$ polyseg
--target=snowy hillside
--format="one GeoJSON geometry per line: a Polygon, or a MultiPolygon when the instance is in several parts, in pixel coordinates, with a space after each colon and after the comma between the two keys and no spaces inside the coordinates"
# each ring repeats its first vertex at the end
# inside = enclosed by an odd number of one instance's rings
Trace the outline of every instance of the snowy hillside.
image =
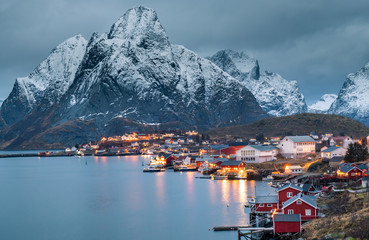
{"type": "MultiPolygon", "coordinates": [[[[22,129],[22,132],[34,131],[40,123],[46,132],[51,126],[58,131],[65,131],[57,125],[67,126],[69,130],[78,120],[79,135],[86,136],[81,127],[82,121],[88,121],[89,135],[105,134],[106,124],[115,119],[124,119],[133,123],[154,125],[169,124],[173,127],[195,127],[199,129],[247,123],[267,117],[252,94],[245,85],[225,72],[213,63],[182,46],[172,45],[154,10],[143,7],[137,7],[129,10],[113,24],[109,32],[101,34],[94,33],[88,42],[79,35],[61,43],[27,78],[18,78],[11,93],[2,106],[1,113],[8,127],[9,136],[18,136],[19,127],[35,125],[31,128],[22,129]],[[91,130],[91,126],[95,126],[97,130],[91,130]],[[24,120],[27,125],[22,124],[24,120]]],[[[36,134],[32,132],[18,137],[17,144],[30,140],[36,134]]],[[[61,139],[63,133],[54,135],[61,139]]],[[[45,135],[48,140],[53,141],[49,136],[45,135]]],[[[42,130],[38,128],[37,135],[42,130]]]]}
{"type": "Polygon", "coordinates": [[[258,61],[250,57],[243,52],[239,53],[231,50],[223,50],[218,52],[209,59],[229,74],[237,79],[252,92],[260,105],[264,111],[273,116],[283,116],[306,112],[307,108],[304,97],[300,91],[296,81],[287,81],[279,75],[271,72],[265,71],[264,73],[260,73],[258,61]]]}
{"type": "Polygon", "coordinates": [[[2,105],[1,112],[4,119],[7,124],[11,124],[21,119],[30,112],[36,106],[42,106],[47,107],[59,102],[64,93],[68,90],[74,79],[75,75],[85,53],[87,42],[80,34],[76,36],[68,39],[56,47],[44,61],[31,73],[27,77],[17,78],[12,91],[9,96],[2,105]]]}
{"type": "Polygon", "coordinates": [[[337,98],[333,103],[329,110],[329,113],[337,114],[349,117],[357,120],[369,126],[369,62],[365,67],[361,68],[358,72],[349,74],[340,91],[337,98]]]}
{"type": "Polygon", "coordinates": [[[337,98],[338,96],[335,94],[324,94],[317,102],[313,104],[308,107],[308,111],[312,113],[324,113],[328,111],[332,104],[337,98]]]}

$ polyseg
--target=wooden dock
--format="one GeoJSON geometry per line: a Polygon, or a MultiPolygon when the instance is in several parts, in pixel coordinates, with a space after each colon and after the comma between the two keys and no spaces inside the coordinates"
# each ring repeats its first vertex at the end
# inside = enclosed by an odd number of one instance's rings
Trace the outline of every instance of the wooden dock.
{"type": "Polygon", "coordinates": [[[240,229],[244,229],[249,227],[251,226],[217,226],[213,228],[213,231],[238,231],[240,229]]]}

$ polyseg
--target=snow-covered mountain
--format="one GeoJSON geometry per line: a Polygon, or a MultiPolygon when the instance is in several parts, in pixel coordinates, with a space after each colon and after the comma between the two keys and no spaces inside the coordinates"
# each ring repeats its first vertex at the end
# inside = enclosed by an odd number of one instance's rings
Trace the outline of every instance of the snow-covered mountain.
{"type": "Polygon", "coordinates": [[[359,121],[369,126],[369,62],[368,64],[355,73],[351,73],[349,74],[340,91],[336,100],[332,104],[328,112],[333,114],[337,114],[349,117],[359,121]]]}
{"type": "MultiPolygon", "coordinates": [[[[26,78],[17,79],[13,90],[1,108],[1,114],[7,124],[12,125],[8,131],[16,131],[17,120],[26,119],[28,125],[31,120],[43,125],[56,128],[71,121],[93,121],[97,128],[96,134],[103,133],[107,123],[115,119],[125,119],[139,123],[155,125],[175,123],[171,126],[183,127],[196,126],[201,129],[212,127],[246,123],[268,117],[260,107],[252,93],[238,80],[232,77],[210,61],[181,46],[171,44],[154,10],[143,7],[138,7],[129,10],[113,24],[109,32],[100,35],[95,32],[88,43],[79,35],[59,45],[43,63],[31,74],[26,78]]],[[[15,139],[17,134],[9,134],[15,139]]]]}
{"type": "Polygon", "coordinates": [[[58,103],[61,97],[68,90],[74,79],[77,70],[85,53],[87,42],[81,35],[78,35],[68,39],[56,47],[46,59],[31,73],[27,77],[17,78],[12,91],[1,107],[1,113],[7,125],[10,125],[23,118],[29,113],[31,112],[34,107],[39,106],[49,107],[55,103],[58,103]]]}
{"type": "Polygon", "coordinates": [[[278,74],[266,71],[264,73],[260,73],[258,61],[250,57],[246,54],[242,52],[241,53],[230,50],[223,50],[218,52],[209,59],[229,74],[237,79],[252,92],[260,105],[264,111],[273,116],[283,116],[306,112],[307,108],[303,94],[300,91],[296,81],[287,81],[278,74]]]}
{"type": "Polygon", "coordinates": [[[0,99],[0,108],[4,100],[2,99],[0,99]]]}
{"type": "Polygon", "coordinates": [[[329,109],[334,101],[336,100],[338,96],[335,94],[324,94],[317,102],[313,104],[308,107],[308,111],[312,113],[326,113],[329,109]]]}

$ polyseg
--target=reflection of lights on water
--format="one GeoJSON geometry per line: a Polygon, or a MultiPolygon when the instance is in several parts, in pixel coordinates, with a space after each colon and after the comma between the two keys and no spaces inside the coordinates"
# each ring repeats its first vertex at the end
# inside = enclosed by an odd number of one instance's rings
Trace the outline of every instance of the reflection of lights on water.
{"type": "Polygon", "coordinates": [[[195,197],[194,194],[194,189],[193,187],[194,183],[193,185],[194,177],[195,173],[193,172],[188,172],[186,173],[187,185],[187,195],[188,199],[190,202],[194,202],[195,199],[193,198],[195,197]]]}
{"type": "Polygon", "coordinates": [[[239,201],[242,202],[246,202],[247,200],[247,184],[246,180],[241,180],[237,181],[239,182],[239,201]]]}
{"type": "Polygon", "coordinates": [[[155,177],[156,181],[156,188],[157,202],[158,206],[163,207],[165,206],[165,183],[164,172],[158,172],[155,177]]]}
{"type": "Polygon", "coordinates": [[[222,194],[222,201],[225,202],[229,202],[230,199],[229,196],[230,198],[229,193],[229,185],[228,180],[221,180],[222,182],[221,188],[222,194]]]}

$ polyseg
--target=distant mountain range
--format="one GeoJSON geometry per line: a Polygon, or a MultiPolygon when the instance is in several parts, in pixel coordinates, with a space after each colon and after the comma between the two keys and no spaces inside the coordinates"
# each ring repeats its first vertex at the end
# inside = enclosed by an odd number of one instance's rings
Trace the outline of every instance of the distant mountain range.
{"type": "Polygon", "coordinates": [[[259,64],[257,60],[250,57],[243,52],[239,53],[231,50],[223,50],[208,58],[226,72],[238,80],[253,93],[255,97],[262,109],[272,116],[283,116],[306,112],[307,108],[303,94],[300,91],[296,81],[288,81],[284,79],[278,74],[266,71],[260,74],[259,64]]]}
{"type": "Polygon", "coordinates": [[[95,32],[89,40],[79,35],[68,39],[53,49],[48,57],[41,63],[27,77],[17,78],[10,94],[1,105],[0,114],[0,148],[15,149],[15,148],[56,147],[95,140],[106,134],[120,134],[124,131],[150,131],[175,128],[195,128],[199,130],[251,123],[265,118],[311,112],[338,114],[350,117],[368,124],[369,102],[369,88],[368,65],[355,74],[350,74],[338,96],[326,95],[317,103],[308,108],[296,82],[286,80],[279,75],[268,71],[260,72],[258,61],[241,52],[222,50],[210,57],[203,58],[183,46],[171,44],[154,10],[144,7],[137,7],[129,10],[115,22],[107,33],[99,34],[95,32]]]}

